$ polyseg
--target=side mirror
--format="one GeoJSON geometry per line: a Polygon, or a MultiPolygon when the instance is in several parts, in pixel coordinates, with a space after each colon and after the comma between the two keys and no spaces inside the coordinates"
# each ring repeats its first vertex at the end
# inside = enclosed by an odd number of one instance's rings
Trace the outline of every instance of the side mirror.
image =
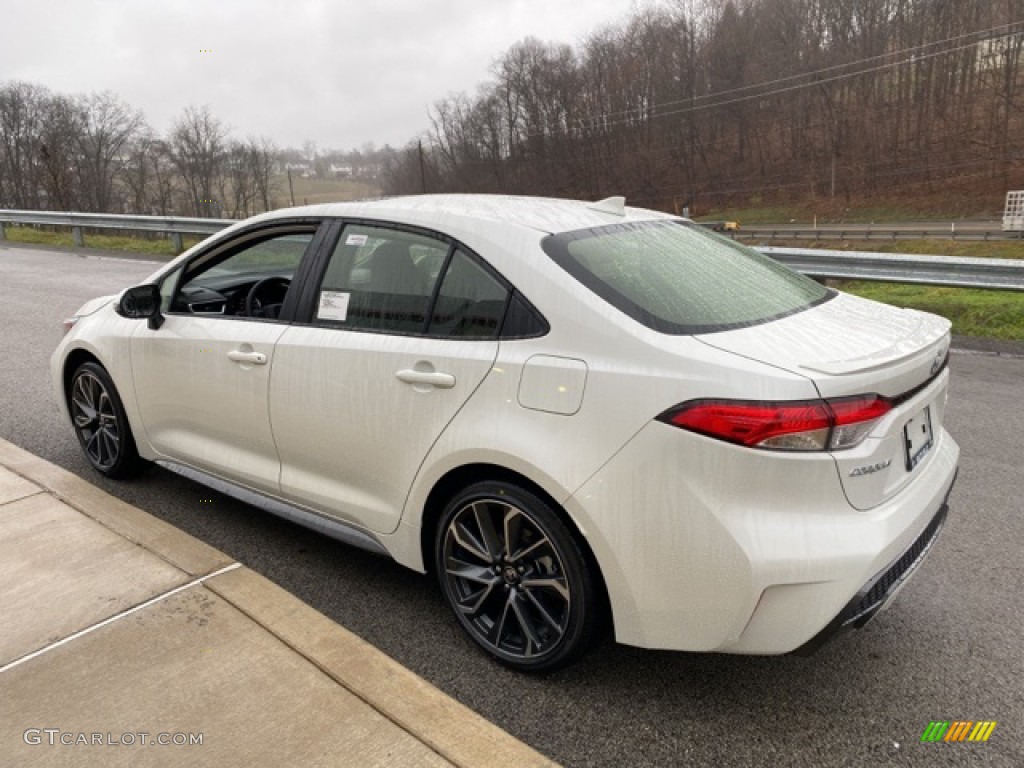
{"type": "Polygon", "coordinates": [[[123,292],[116,308],[117,313],[124,317],[134,319],[148,318],[150,328],[155,330],[163,324],[163,317],[160,311],[161,298],[159,286],[154,284],[145,284],[128,289],[123,292]]]}

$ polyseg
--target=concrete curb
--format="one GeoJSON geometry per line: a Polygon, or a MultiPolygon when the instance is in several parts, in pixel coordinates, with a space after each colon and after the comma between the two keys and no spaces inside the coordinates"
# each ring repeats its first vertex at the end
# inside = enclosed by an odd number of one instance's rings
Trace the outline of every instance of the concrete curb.
{"type": "Polygon", "coordinates": [[[44,490],[97,523],[196,578],[209,577],[203,584],[334,681],[450,763],[467,768],[482,766],[554,766],[551,761],[459,703],[339,625],[253,571],[240,567],[217,574],[235,562],[223,553],[99,489],[75,475],[0,439],[0,465],[44,490]]]}

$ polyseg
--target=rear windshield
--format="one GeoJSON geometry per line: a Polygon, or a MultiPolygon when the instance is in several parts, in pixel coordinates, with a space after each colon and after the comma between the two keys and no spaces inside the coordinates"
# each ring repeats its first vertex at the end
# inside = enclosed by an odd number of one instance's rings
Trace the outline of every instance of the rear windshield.
{"type": "Polygon", "coordinates": [[[835,292],[753,250],[687,222],[668,220],[624,224],[552,235],[541,241],[545,252],[585,286],[634,319],[655,330],[669,334],[705,333],[754,325],[801,311],[831,298],[835,292]]]}

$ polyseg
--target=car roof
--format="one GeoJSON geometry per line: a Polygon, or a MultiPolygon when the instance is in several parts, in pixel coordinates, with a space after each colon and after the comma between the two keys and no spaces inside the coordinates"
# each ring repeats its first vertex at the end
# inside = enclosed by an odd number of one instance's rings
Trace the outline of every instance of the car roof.
{"type": "Polygon", "coordinates": [[[362,201],[324,204],[282,209],[264,215],[270,218],[300,216],[365,217],[437,229],[453,228],[476,229],[481,224],[525,228],[552,234],[618,223],[673,218],[667,214],[640,208],[624,207],[615,213],[616,202],[599,204],[581,201],[551,198],[476,194],[433,194],[362,201]]]}

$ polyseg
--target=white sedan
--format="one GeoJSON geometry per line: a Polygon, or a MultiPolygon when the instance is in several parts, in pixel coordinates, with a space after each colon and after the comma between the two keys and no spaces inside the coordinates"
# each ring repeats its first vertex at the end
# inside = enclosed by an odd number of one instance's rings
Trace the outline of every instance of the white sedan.
{"type": "Polygon", "coordinates": [[[93,468],[115,478],[157,461],[338,538],[383,552],[412,569],[435,573],[456,618],[479,647],[510,666],[526,670],[552,669],[580,654],[610,619],[617,641],[646,648],[769,654],[811,649],[840,629],[862,625],[885,606],[927,554],[942,527],[960,451],[943,426],[948,380],[949,322],[933,315],[883,305],[836,292],[684,219],[625,206],[619,197],[596,203],[472,195],[420,197],[283,209],[236,224],[184,253],[139,285],[81,307],[51,360],[56,395],[93,468]]]}

